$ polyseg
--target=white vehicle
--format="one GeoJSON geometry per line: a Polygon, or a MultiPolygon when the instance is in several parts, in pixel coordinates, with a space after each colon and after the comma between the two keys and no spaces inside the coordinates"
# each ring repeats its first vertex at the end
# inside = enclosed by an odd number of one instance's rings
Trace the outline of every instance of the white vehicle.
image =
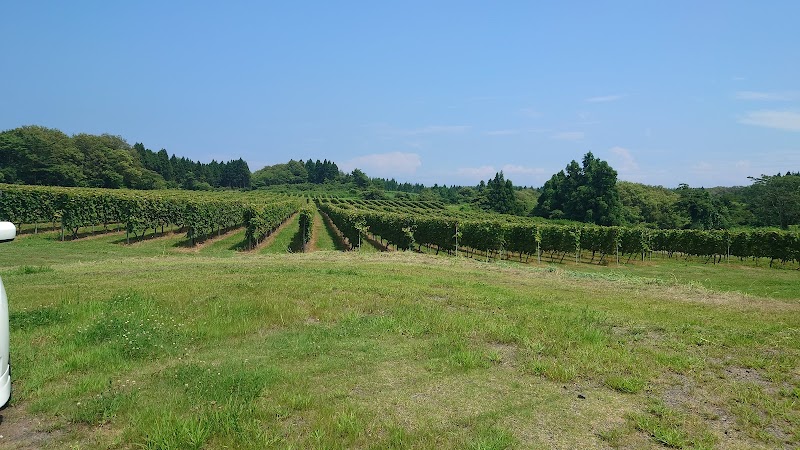
{"type": "MultiPolygon", "coordinates": [[[[11,390],[10,342],[8,304],[6,292],[1,279],[0,280],[0,374],[0,408],[5,407],[10,398],[11,390]]],[[[13,223],[9,222],[0,222],[0,243],[11,241],[16,237],[16,229],[13,223]]]]}

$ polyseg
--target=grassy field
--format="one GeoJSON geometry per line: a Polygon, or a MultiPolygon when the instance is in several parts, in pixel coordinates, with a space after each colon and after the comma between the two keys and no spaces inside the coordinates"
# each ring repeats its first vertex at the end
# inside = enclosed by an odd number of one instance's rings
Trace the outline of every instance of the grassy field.
{"type": "Polygon", "coordinates": [[[263,254],[277,254],[302,252],[302,238],[300,235],[300,230],[298,216],[295,215],[277,231],[273,239],[268,242],[264,246],[259,252],[263,254]]]}
{"type": "Polygon", "coordinates": [[[323,218],[317,209],[314,218],[314,227],[312,231],[312,246],[314,250],[344,250],[343,246],[339,241],[339,239],[331,229],[326,226],[323,218]]]}
{"type": "MultiPolygon", "coordinates": [[[[794,448],[800,441],[800,272],[759,267],[710,265],[672,261],[614,267],[486,262],[401,252],[384,253],[319,251],[304,254],[241,252],[242,231],[234,231],[197,249],[186,248],[183,235],[171,234],[124,246],[124,233],[61,243],[52,235],[27,236],[0,248],[0,271],[10,299],[14,391],[12,403],[2,414],[0,446],[12,448],[455,448],[794,448]]],[[[274,238],[292,240],[291,226],[274,238]]]]}

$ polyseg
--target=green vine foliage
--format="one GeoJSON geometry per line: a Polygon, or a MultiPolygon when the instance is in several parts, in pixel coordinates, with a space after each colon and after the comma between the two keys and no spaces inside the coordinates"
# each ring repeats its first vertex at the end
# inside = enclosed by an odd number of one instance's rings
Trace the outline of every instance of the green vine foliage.
{"type": "Polygon", "coordinates": [[[311,239],[312,235],[313,223],[316,211],[315,207],[311,203],[306,203],[300,208],[299,213],[299,221],[300,231],[303,237],[303,244],[308,243],[311,239]]]}
{"type": "Polygon", "coordinates": [[[257,245],[263,238],[270,234],[282,224],[300,208],[300,201],[295,199],[266,204],[248,205],[244,211],[244,221],[246,224],[246,238],[251,246],[257,245]]]}
{"type": "Polygon", "coordinates": [[[103,189],[5,185],[0,185],[0,218],[20,224],[59,222],[64,230],[75,236],[81,227],[117,224],[123,225],[127,232],[137,235],[147,230],[175,226],[185,229],[187,238],[195,241],[227,229],[244,225],[257,232],[263,229],[274,230],[273,214],[285,219],[299,208],[299,200],[253,193],[223,192],[202,193],[181,191],[138,191],[103,189]],[[261,213],[248,215],[253,209],[261,213]]]}
{"type": "Polygon", "coordinates": [[[743,231],[657,230],[635,227],[607,227],[592,225],[563,225],[549,224],[512,216],[502,216],[486,219],[486,214],[460,215],[437,209],[428,209],[426,214],[384,212],[383,207],[406,211],[416,202],[408,202],[404,205],[384,205],[361,200],[351,200],[338,202],[320,202],[320,208],[324,209],[348,238],[347,229],[357,239],[356,221],[363,220],[372,232],[399,248],[409,248],[411,239],[417,244],[435,246],[440,250],[454,249],[456,228],[459,236],[458,247],[497,251],[502,249],[532,256],[539,249],[544,252],[575,253],[587,251],[602,255],[644,255],[654,251],[700,256],[726,255],[743,258],[764,257],[782,261],[800,261],[800,234],[788,231],[755,229],[743,231]]]}
{"type": "MultiPolygon", "coordinates": [[[[459,247],[494,251],[503,250],[531,255],[540,250],[544,252],[575,253],[585,251],[607,255],[614,254],[643,255],[653,251],[701,256],[727,256],[743,258],[768,258],[785,262],[800,261],[800,233],[769,229],[740,230],[656,230],[632,227],[605,227],[593,225],[557,225],[520,217],[450,211],[439,202],[384,200],[361,200],[328,198],[316,202],[352,244],[358,244],[360,234],[367,230],[401,249],[409,249],[416,245],[434,246],[440,250],[449,251],[455,249],[457,229],[459,247]]],[[[80,227],[117,225],[136,235],[148,230],[173,226],[185,229],[188,238],[194,241],[233,227],[245,226],[249,243],[256,244],[297,211],[301,211],[300,222],[310,240],[314,205],[297,197],[277,196],[254,192],[225,192],[147,191],[8,185],[0,184],[0,219],[22,224],[59,223],[65,232],[76,236],[80,227]]]]}

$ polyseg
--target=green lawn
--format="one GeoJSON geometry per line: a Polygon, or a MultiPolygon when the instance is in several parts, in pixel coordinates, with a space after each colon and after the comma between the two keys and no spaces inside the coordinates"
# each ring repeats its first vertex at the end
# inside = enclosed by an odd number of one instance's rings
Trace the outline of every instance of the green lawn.
{"type": "Polygon", "coordinates": [[[335,250],[343,251],[344,248],[340,240],[331,229],[326,224],[321,214],[317,211],[314,218],[314,229],[312,232],[317,234],[316,250],[326,251],[335,250]]]}
{"type": "Polygon", "coordinates": [[[290,252],[302,252],[302,237],[299,235],[300,231],[298,216],[296,215],[288,220],[288,222],[284,224],[280,230],[276,230],[275,235],[271,241],[266,244],[259,252],[263,254],[280,254],[290,252]]]}
{"type": "Polygon", "coordinates": [[[718,264],[704,263],[704,259],[688,261],[680,257],[670,258],[655,257],[651,260],[643,262],[639,261],[617,266],[614,262],[605,267],[592,264],[581,264],[569,267],[577,270],[591,272],[611,272],[659,279],[668,282],[683,284],[696,284],[717,291],[733,291],[752,295],[790,300],[800,299],[800,274],[795,263],[769,269],[767,260],[760,261],[758,267],[751,262],[741,262],[733,259],[730,263],[723,262],[718,264]]]}
{"type": "Polygon", "coordinates": [[[316,233],[316,250],[343,250],[336,236],[331,229],[326,226],[321,214],[320,214],[318,209],[314,215],[314,226],[312,233],[316,233]]]}
{"type": "Polygon", "coordinates": [[[247,249],[248,243],[246,239],[246,231],[244,227],[227,233],[224,237],[214,240],[201,248],[199,253],[205,256],[211,256],[228,257],[236,255],[237,253],[247,249]]]}
{"type": "MultiPolygon", "coordinates": [[[[181,234],[124,245],[119,235],[63,243],[39,234],[0,246],[0,271],[10,299],[14,395],[0,429],[6,446],[105,448],[601,448],[771,448],[800,446],[800,296],[791,293],[800,282],[800,271],[673,263],[616,267],[477,262],[473,260],[411,253],[317,252],[305,254],[236,252],[237,232],[193,252],[185,250],[181,234]],[[756,279],[761,297],[720,291],[745,291],[756,279]],[[21,429],[20,423],[35,423],[35,430],[21,429]],[[35,431],[36,443],[23,440],[35,431]]],[[[287,226],[277,238],[294,235],[287,226]]]]}

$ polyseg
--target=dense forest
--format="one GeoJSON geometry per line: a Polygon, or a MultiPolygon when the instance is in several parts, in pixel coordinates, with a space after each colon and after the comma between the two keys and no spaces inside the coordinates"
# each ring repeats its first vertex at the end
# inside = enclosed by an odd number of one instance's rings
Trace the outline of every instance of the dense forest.
{"type": "Polygon", "coordinates": [[[155,152],[146,148],[140,143],[130,146],[122,137],[105,134],[95,135],[81,133],[70,137],[61,131],[38,126],[25,126],[0,133],[0,182],[45,185],[145,189],[177,188],[203,190],[223,187],[234,188],[246,188],[250,186],[251,172],[246,162],[241,159],[225,162],[200,163],[174,155],[170,157],[165,149],[155,152]]]}
{"type": "Polygon", "coordinates": [[[766,226],[786,229],[800,225],[800,172],[751,177],[751,186],[738,187],[694,188],[684,184],[674,189],[617,180],[617,173],[608,163],[587,152],[580,163],[572,161],[561,171],[555,174],[540,188],[517,187],[499,171],[493,178],[474,186],[427,186],[417,183],[400,183],[394,179],[372,178],[359,169],[344,174],[333,161],[308,159],[267,166],[252,173],[244,159],[205,163],[171,155],[164,149],[152,151],[139,142],[132,146],[119,136],[82,134],[69,136],[59,130],[36,126],[26,126],[0,132],[0,183],[142,189],[178,188],[195,190],[228,189],[269,189],[289,186],[301,193],[320,185],[345,187],[350,194],[369,199],[414,197],[425,200],[436,200],[465,209],[483,210],[509,214],[537,216],[553,220],[593,223],[601,225],[636,225],[668,229],[725,229],[735,227],[766,226]]]}
{"type": "Polygon", "coordinates": [[[326,160],[322,161],[308,159],[306,162],[291,160],[287,163],[268,166],[256,171],[252,176],[252,187],[257,188],[276,185],[312,183],[317,184],[339,181],[342,176],[337,165],[331,161],[326,160]]]}

